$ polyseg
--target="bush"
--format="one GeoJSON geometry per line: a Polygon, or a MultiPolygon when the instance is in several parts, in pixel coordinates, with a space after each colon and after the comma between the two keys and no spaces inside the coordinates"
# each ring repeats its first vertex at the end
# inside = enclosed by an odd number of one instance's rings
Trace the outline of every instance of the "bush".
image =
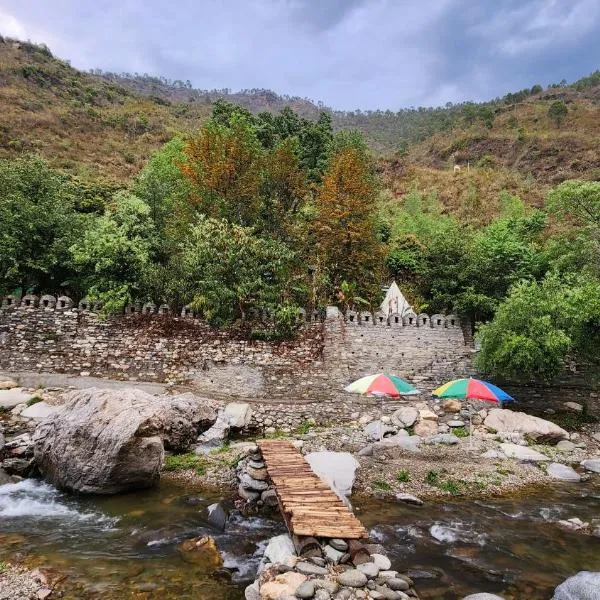
{"type": "Polygon", "coordinates": [[[403,469],[398,471],[397,476],[397,480],[402,483],[405,483],[410,481],[410,474],[408,470],[403,469]]]}

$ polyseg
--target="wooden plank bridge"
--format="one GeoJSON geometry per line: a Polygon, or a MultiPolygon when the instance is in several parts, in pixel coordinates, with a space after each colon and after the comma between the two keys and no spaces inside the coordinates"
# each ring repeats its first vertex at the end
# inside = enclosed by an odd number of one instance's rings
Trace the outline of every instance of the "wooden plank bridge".
{"type": "Polygon", "coordinates": [[[328,484],[318,477],[300,452],[290,441],[280,440],[263,440],[258,442],[269,475],[275,487],[280,508],[291,534],[297,536],[351,539],[357,540],[368,536],[366,529],[328,484]]]}

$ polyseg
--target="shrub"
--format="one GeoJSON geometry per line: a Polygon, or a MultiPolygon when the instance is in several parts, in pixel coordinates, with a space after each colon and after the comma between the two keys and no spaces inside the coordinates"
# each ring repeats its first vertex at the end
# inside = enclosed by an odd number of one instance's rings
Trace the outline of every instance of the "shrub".
{"type": "Polygon", "coordinates": [[[403,469],[398,471],[397,475],[397,479],[398,481],[403,483],[411,481],[410,480],[410,474],[408,470],[403,469]]]}
{"type": "Polygon", "coordinates": [[[371,483],[371,486],[373,489],[385,491],[390,491],[392,488],[390,484],[383,480],[376,480],[371,483]]]}

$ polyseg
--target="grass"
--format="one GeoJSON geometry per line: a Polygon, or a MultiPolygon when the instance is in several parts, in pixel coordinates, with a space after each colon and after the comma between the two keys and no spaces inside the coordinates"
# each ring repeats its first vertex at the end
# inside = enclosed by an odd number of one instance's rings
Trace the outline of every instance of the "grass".
{"type": "Polygon", "coordinates": [[[295,429],[295,433],[298,435],[303,435],[307,434],[314,425],[310,422],[308,421],[304,421],[295,429]]]}
{"type": "Polygon", "coordinates": [[[230,440],[227,439],[222,442],[220,446],[210,451],[210,454],[220,454],[228,452],[230,449],[231,444],[230,440]]]}
{"type": "Polygon", "coordinates": [[[195,470],[198,475],[204,475],[206,472],[205,460],[201,457],[193,453],[188,453],[184,454],[168,456],[164,460],[163,471],[172,472],[188,470],[195,470]]]}
{"type": "Polygon", "coordinates": [[[580,413],[567,412],[550,415],[545,415],[544,418],[553,422],[567,431],[577,431],[587,424],[600,422],[599,418],[589,414],[585,410],[580,413]]]}
{"type": "Polygon", "coordinates": [[[451,432],[456,436],[460,438],[465,438],[469,436],[469,432],[468,428],[463,426],[464,427],[460,427],[452,428],[451,432]]]}
{"type": "Polygon", "coordinates": [[[0,574],[5,573],[8,569],[8,564],[4,562],[0,562],[0,574]]]}
{"type": "Polygon", "coordinates": [[[439,483],[439,472],[435,470],[430,470],[426,475],[425,479],[425,483],[426,483],[433,486],[437,486],[439,483]]]}
{"type": "Polygon", "coordinates": [[[29,407],[33,405],[43,401],[41,397],[37,396],[33,396],[35,397],[30,398],[25,404],[29,407]]]}
{"type": "Polygon", "coordinates": [[[277,430],[271,433],[266,434],[265,437],[267,439],[282,439],[288,437],[287,433],[279,429],[277,429],[277,430]]]}
{"type": "Polygon", "coordinates": [[[403,469],[398,471],[397,476],[397,480],[402,483],[405,483],[410,481],[410,474],[408,470],[403,469]]]}
{"type": "Polygon", "coordinates": [[[453,495],[460,495],[463,491],[464,484],[460,481],[449,478],[442,480],[438,471],[434,470],[429,470],[425,478],[425,483],[434,487],[436,487],[443,491],[447,492],[453,495]]]}
{"type": "Polygon", "coordinates": [[[374,480],[371,484],[372,489],[377,490],[387,491],[391,491],[392,489],[391,485],[387,482],[383,480],[374,480]]]}

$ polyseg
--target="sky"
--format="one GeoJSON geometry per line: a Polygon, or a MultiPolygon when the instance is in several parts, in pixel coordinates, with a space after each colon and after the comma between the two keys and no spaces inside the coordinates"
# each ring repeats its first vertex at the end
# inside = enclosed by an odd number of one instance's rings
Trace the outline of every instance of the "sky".
{"type": "Polygon", "coordinates": [[[571,81],[600,68],[600,0],[124,0],[0,0],[0,34],[47,44],[56,56],[70,61],[77,68],[146,73],[190,81],[196,88],[207,89],[268,88],[278,93],[306,97],[340,110],[397,109],[413,106],[436,106],[466,100],[486,100],[539,83],[544,85],[564,79],[571,81]]]}

